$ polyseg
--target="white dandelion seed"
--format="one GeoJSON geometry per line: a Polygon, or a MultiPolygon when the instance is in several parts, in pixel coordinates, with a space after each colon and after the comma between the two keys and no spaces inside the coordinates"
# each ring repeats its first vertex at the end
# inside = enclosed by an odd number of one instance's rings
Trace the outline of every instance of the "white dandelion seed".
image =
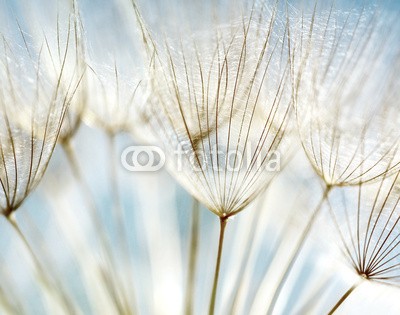
{"type": "MultiPolygon", "coordinates": [[[[213,314],[215,306],[219,272],[224,235],[227,219],[243,210],[268,184],[280,169],[269,169],[274,162],[279,165],[280,161],[272,161],[286,154],[285,132],[291,113],[291,91],[289,78],[290,72],[286,43],[287,35],[285,25],[277,17],[277,7],[275,3],[272,12],[260,12],[255,5],[249,16],[229,26],[221,26],[210,32],[201,32],[192,36],[187,40],[180,40],[174,46],[167,38],[165,45],[156,45],[151,50],[154,67],[151,73],[152,89],[144,115],[159,141],[164,144],[169,169],[172,175],[197,199],[220,218],[220,229],[219,244],[213,288],[211,295],[209,313],[213,314]]],[[[147,41],[154,44],[152,37],[147,41]]]]}
{"type": "Polygon", "coordinates": [[[394,172],[400,167],[400,135],[398,125],[400,121],[398,95],[400,88],[400,81],[397,75],[400,60],[398,48],[391,45],[392,40],[397,37],[399,26],[394,18],[378,10],[365,8],[360,11],[343,12],[332,3],[329,10],[320,9],[316,2],[312,15],[302,15],[299,21],[290,20],[291,26],[291,67],[294,92],[295,114],[302,146],[315,172],[323,181],[325,189],[320,201],[313,212],[293,254],[282,276],[269,308],[269,315],[273,310],[277,299],[313,225],[329,194],[333,188],[360,184],[379,179],[389,173],[394,172]],[[382,37],[383,31],[387,36],[382,37]]]}

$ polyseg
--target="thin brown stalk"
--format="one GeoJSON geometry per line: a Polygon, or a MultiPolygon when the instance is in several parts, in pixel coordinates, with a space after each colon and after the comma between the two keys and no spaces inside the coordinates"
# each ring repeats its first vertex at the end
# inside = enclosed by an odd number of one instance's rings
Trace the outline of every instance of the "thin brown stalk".
{"type": "Polygon", "coordinates": [[[360,284],[362,282],[357,282],[346,291],[343,295],[332,308],[328,313],[328,315],[331,315],[335,313],[336,311],[346,300],[360,284]]]}
{"type": "Polygon", "coordinates": [[[253,249],[257,233],[260,228],[261,222],[264,222],[260,218],[260,213],[263,207],[264,200],[260,198],[257,203],[256,213],[253,217],[250,225],[252,228],[249,232],[247,241],[245,246],[246,250],[242,256],[248,258],[242,260],[238,275],[234,285],[234,289],[233,296],[229,312],[229,314],[235,315],[238,311],[238,306],[239,300],[245,289],[244,283],[246,275],[249,269],[252,268],[250,261],[251,253],[253,249]]]}
{"type": "Polygon", "coordinates": [[[270,315],[273,313],[275,307],[281,292],[299,255],[302,249],[317,218],[318,217],[323,205],[327,199],[330,192],[332,188],[332,186],[327,185],[325,189],[321,199],[316,207],[313,212],[297,243],[293,253],[289,260],[289,262],[284,271],[279,281],[279,283],[275,291],[271,302],[268,307],[267,314],[270,315]]]}
{"type": "Polygon", "coordinates": [[[220,269],[220,267],[222,255],[223,244],[224,240],[225,230],[227,222],[227,218],[225,217],[220,217],[220,229],[219,240],[218,251],[215,270],[214,277],[212,292],[211,294],[209,308],[209,315],[214,315],[215,309],[216,300],[218,285],[220,269]]]}

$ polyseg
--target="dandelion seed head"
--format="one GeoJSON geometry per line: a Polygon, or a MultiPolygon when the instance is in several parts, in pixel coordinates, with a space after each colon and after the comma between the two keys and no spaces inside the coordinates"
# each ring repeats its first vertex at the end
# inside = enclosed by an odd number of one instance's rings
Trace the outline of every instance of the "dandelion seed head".
{"type": "Polygon", "coordinates": [[[101,65],[92,65],[90,70],[87,71],[87,88],[89,92],[87,99],[87,105],[83,113],[83,120],[89,124],[103,129],[113,134],[123,131],[131,131],[133,125],[135,128],[135,122],[139,119],[137,116],[137,108],[144,103],[146,97],[145,92],[145,83],[138,80],[134,77],[124,74],[118,66],[112,67],[101,65]]]}
{"type": "Polygon", "coordinates": [[[212,211],[222,217],[231,215],[240,211],[267,185],[278,171],[266,171],[266,166],[271,159],[269,155],[281,148],[284,155],[285,148],[283,139],[290,114],[291,103],[289,81],[289,67],[284,30],[273,15],[260,24],[255,17],[228,26],[224,25],[212,31],[195,34],[187,41],[181,40],[174,46],[167,39],[166,44],[157,50],[158,65],[152,78],[153,94],[150,98],[147,116],[151,118],[150,124],[158,138],[165,144],[167,152],[167,162],[171,171],[187,190],[200,200],[212,211]],[[183,152],[183,157],[177,167],[173,151],[179,147],[183,152]]]}
{"type": "MultiPolygon", "coordinates": [[[[23,46],[13,45],[3,36],[4,49],[0,57],[0,166],[0,208],[2,213],[8,216],[19,207],[29,194],[37,185],[44,173],[54,150],[66,109],[79,83],[79,75],[74,73],[74,68],[62,72],[63,66],[57,70],[56,59],[51,48],[43,49],[43,45],[28,47],[28,45],[23,46]],[[54,59],[50,68],[47,62],[54,59]]],[[[60,64],[67,64],[68,50],[66,44],[64,57],[60,64]]]]}
{"type": "Polygon", "coordinates": [[[85,32],[85,39],[83,52],[85,61],[88,66],[85,74],[86,86],[85,107],[81,114],[83,121],[91,126],[105,130],[108,134],[116,134],[122,132],[128,132],[139,138],[149,138],[141,135],[142,130],[138,128],[139,122],[146,118],[139,116],[140,108],[144,106],[148,96],[147,77],[143,51],[141,44],[142,40],[132,9],[130,1],[109,1],[100,6],[86,4],[80,7],[79,16],[85,32]]]}
{"type": "Polygon", "coordinates": [[[342,250],[352,266],[359,275],[369,280],[381,282],[398,286],[400,278],[400,212],[398,175],[381,180],[377,183],[355,187],[343,188],[338,201],[332,204],[331,211],[332,218],[339,232],[342,244],[342,250]]]}
{"type": "Polygon", "coordinates": [[[334,186],[353,185],[377,179],[387,172],[396,171],[400,158],[398,148],[400,136],[398,126],[400,120],[397,100],[400,81],[397,75],[399,63],[399,54],[392,48],[391,39],[396,33],[396,24],[390,23],[381,26],[372,12],[366,10],[361,13],[351,11],[347,13],[333,12],[317,13],[312,29],[299,45],[302,49],[297,56],[299,60],[297,65],[299,78],[296,84],[296,113],[303,147],[314,168],[327,184],[334,186]],[[387,32],[387,37],[382,38],[381,32],[387,32]]]}

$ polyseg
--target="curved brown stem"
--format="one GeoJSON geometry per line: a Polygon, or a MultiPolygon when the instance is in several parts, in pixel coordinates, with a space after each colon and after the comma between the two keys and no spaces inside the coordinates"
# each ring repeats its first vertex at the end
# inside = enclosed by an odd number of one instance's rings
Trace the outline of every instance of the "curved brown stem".
{"type": "Polygon", "coordinates": [[[275,291],[272,299],[267,311],[267,314],[270,315],[272,314],[276,305],[278,299],[282,290],[291,271],[308,237],[312,227],[313,227],[314,223],[317,218],[324,203],[327,198],[332,186],[326,186],[323,195],[318,204],[314,210],[305,228],[302,233],[288,264],[285,269],[280,279],[278,286],[275,291]]]}
{"type": "Polygon", "coordinates": [[[224,217],[220,217],[220,229],[219,240],[218,251],[215,270],[214,277],[213,287],[210,299],[209,310],[209,315],[214,315],[216,298],[217,293],[220,268],[222,253],[224,238],[225,230],[228,218],[224,217]]]}
{"type": "Polygon", "coordinates": [[[335,313],[336,311],[345,301],[359,285],[362,282],[358,282],[355,284],[346,291],[343,295],[331,309],[328,313],[328,315],[331,315],[335,313]]]}

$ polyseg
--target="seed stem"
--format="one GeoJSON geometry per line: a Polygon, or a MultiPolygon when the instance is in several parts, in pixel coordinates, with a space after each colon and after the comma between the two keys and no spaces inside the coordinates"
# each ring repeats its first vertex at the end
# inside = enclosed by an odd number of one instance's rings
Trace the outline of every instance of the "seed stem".
{"type": "Polygon", "coordinates": [[[276,305],[277,301],[291,271],[301,251],[317,218],[323,205],[327,198],[332,187],[327,185],[321,198],[318,204],[314,210],[306,226],[301,235],[293,253],[285,270],[280,279],[278,286],[275,291],[272,299],[267,311],[267,314],[270,315],[272,314],[276,305]]]}
{"type": "Polygon", "coordinates": [[[362,282],[358,282],[355,284],[346,291],[343,295],[332,308],[329,312],[328,315],[331,315],[335,313],[336,311],[344,302],[352,293],[359,285],[362,282]]]}
{"type": "Polygon", "coordinates": [[[216,298],[217,293],[219,276],[222,253],[224,239],[225,229],[227,222],[228,217],[220,217],[220,231],[219,238],[218,253],[216,263],[214,278],[213,287],[210,300],[209,309],[209,315],[214,315],[216,298]]]}

